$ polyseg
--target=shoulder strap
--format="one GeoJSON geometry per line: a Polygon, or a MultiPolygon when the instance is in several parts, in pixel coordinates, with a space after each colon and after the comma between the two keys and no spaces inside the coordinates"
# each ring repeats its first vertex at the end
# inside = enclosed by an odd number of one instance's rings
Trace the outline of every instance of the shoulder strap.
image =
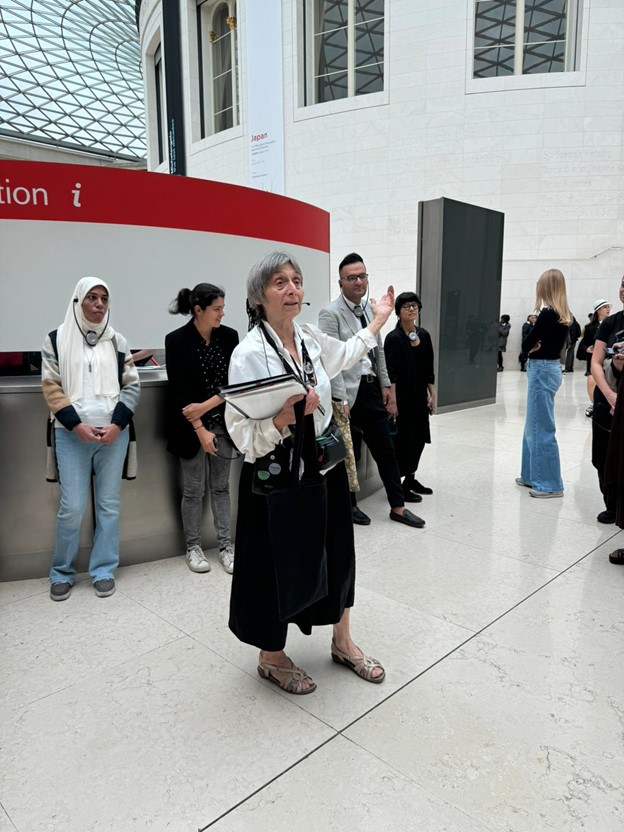
{"type": "Polygon", "coordinates": [[[54,353],[55,357],[58,362],[58,354],[57,337],[58,331],[57,329],[50,332],[49,336],[54,353]]]}

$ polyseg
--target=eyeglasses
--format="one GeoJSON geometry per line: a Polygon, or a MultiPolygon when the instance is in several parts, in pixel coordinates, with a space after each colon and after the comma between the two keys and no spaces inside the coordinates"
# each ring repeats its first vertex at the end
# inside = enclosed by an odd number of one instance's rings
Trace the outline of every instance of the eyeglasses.
{"type": "Polygon", "coordinates": [[[347,282],[352,283],[357,282],[355,281],[360,280],[363,282],[367,281],[370,276],[366,273],[363,273],[355,275],[349,275],[341,278],[347,282]]]}
{"type": "Polygon", "coordinates": [[[96,303],[97,301],[101,301],[103,305],[107,306],[109,302],[108,296],[101,296],[96,294],[90,293],[85,296],[86,300],[91,303],[96,303]]]}
{"type": "Polygon", "coordinates": [[[402,305],[401,309],[404,310],[408,311],[417,310],[419,308],[417,303],[407,303],[403,305],[402,305]]]}

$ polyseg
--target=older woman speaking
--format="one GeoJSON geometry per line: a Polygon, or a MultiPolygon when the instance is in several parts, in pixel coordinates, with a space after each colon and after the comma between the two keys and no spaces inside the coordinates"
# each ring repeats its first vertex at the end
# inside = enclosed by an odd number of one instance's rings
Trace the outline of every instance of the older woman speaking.
{"type": "Polygon", "coordinates": [[[274,251],[257,262],[251,269],[247,284],[248,303],[256,325],[233,353],[229,371],[230,384],[291,373],[307,387],[307,396],[290,397],[275,416],[264,419],[250,419],[227,404],[226,421],[233,442],[246,455],[240,478],[236,540],[237,554],[232,587],[229,627],[240,640],[260,648],[258,673],[290,694],[309,694],[317,688],[308,674],[293,663],[284,652],[289,623],[296,623],[305,634],[310,634],[312,626],[334,624],[331,658],[368,682],[382,682],[386,673],[378,661],[364,655],[351,639],[349,613],[354,601],[355,555],[350,499],[344,461],[323,470],[315,441],[328,429],[332,413],[330,379],[354,364],[376,344],[376,336],[394,308],[394,294],[391,286],[378,303],[371,301],[374,317],[369,326],[345,343],[329,337],[312,325],[295,323],[303,302],[303,278],[297,262],[288,254],[274,251]],[[297,422],[296,434],[302,429],[302,481],[311,485],[310,494],[325,491],[326,501],[311,500],[307,517],[304,509],[301,527],[293,534],[293,517],[283,515],[276,527],[268,497],[254,490],[254,463],[289,440],[297,422]],[[291,590],[299,591],[298,564],[311,537],[319,537],[327,575],[321,591],[308,606],[285,618],[279,601],[291,590]],[[279,567],[277,551],[285,548],[291,553],[293,564],[289,579],[279,567]]]}

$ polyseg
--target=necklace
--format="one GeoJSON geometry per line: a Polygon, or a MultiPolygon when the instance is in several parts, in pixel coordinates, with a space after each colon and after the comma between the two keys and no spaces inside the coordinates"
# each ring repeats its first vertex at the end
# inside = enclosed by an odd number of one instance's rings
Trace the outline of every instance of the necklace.
{"type": "Polygon", "coordinates": [[[89,373],[92,373],[93,348],[94,347],[88,347],[91,351],[90,353],[85,351],[85,346],[83,343],[83,354],[88,366],[89,373]]]}

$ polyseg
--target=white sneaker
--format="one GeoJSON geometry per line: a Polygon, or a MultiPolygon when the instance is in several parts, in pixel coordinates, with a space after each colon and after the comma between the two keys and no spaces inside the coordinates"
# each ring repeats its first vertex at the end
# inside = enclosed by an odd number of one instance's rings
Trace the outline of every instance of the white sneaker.
{"type": "Polygon", "coordinates": [[[234,558],[235,554],[232,546],[230,544],[224,548],[220,550],[219,558],[225,571],[229,574],[232,574],[234,570],[234,558]]]}
{"type": "Polygon", "coordinates": [[[206,559],[203,551],[199,545],[194,545],[187,549],[186,556],[186,561],[191,571],[201,573],[209,572],[211,568],[210,564],[206,559]]]}

